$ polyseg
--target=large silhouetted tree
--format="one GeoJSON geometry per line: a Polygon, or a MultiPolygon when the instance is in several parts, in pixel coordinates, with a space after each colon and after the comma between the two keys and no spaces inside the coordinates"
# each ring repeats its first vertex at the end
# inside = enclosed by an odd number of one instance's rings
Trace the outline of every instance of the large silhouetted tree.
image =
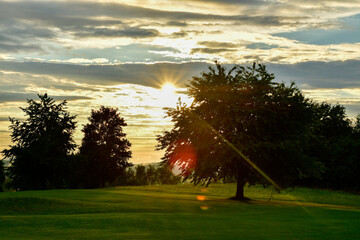
{"type": "Polygon", "coordinates": [[[245,199],[243,189],[246,183],[257,183],[272,184],[279,188],[290,185],[297,179],[309,175],[316,174],[320,164],[306,154],[308,137],[314,117],[312,105],[293,84],[287,86],[282,83],[274,82],[274,75],[268,73],[264,65],[254,65],[250,67],[236,66],[229,71],[217,63],[215,69],[211,67],[199,77],[193,77],[188,84],[188,95],[194,99],[192,105],[188,106],[179,102],[177,107],[168,109],[167,114],[175,124],[171,131],[165,131],[163,135],[158,136],[158,149],[165,149],[163,163],[173,166],[177,165],[185,178],[191,178],[195,184],[201,183],[208,184],[218,179],[223,179],[227,177],[235,177],[237,181],[236,199],[241,200],[245,199]]]}
{"type": "Polygon", "coordinates": [[[76,127],[75,116],[71,116],[66,109],[66,101],[56,104],[54,100],[46,94],[37,96],[41,99],[39,102],[31,99],[27,100],[28,106],[20,109],[25,113],[26,117],[24,121],[17,120],[10,118],[11,123],[10,128],[12,130],[11,137],[13,144],[10,148],[3,150],[4,157],[9,159],[11,164],[8,168],[9,176],[11,180],[11,184],[14,189],[24,190],[37,189],[62,188],[66,186],[67,164],[67,158],[69,154],[76,146],[72,138],[73,133],[76,127]]]}
{"type": "Polygon", "coordinates": [[[126,167],[131,166],[128,160],[131,156],[130,146],[131,146],[130,142],[126,139],[126,135],[123,130],[123,127],[127,125],[116,109],[102,106],[99,110],[92,110],[91,115],[89,118],[90,123],[86,124],[83,129],[84,135],[80,149],[80,153],[87,158],[87,187],[102,187],[106,185],[106,183],[111,184],[115,182],[119,176],[123,174],[126,167]]]}

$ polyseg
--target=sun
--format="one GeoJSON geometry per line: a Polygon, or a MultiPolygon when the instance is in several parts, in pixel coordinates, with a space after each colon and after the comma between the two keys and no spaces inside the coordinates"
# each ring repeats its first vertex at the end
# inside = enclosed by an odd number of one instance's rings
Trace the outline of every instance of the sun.
{"type": "Polygon", "coordinates": [[[161,102],[162,105],[167,107],[170,106],[175,106],[178,98],[177,90],[178,90],[176,86],[173,84],[169,82],[165,83],[164,83],[161,88],[159,93],[158,98],[161,102]]]}
{"type": "Polygon", "coordinates": [[[164,84],[163,83],[161,90],[164,94],[168,95],[172,95],[176,93],[176,88],[174,84],[168,82],[164,84]]]}

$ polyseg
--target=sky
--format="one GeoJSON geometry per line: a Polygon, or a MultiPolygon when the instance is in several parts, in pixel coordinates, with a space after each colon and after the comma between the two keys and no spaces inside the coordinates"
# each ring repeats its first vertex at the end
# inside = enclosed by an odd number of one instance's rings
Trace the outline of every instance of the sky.
{"type": "Polygon", "coordinates": [[[133,157],[130,161],[134,163],[159,162],[163,152],[155,151],[156,135],[172,128],[170,119],[165,118],[164,107],[174,107],[179,97],[186,103],[192,102],[186,95],[185,83],[193,76],[198,76],[217,60],[228,67],[235,65],[249,65],[255,62],[265,64],[270,72],[275,73],[276,81],[289,83],[293,80],[306,96],[318,101],[345,105],[349,118],[354,118],[360,111],[360,1],[356,0],[192,0],[142,0],[36,1],[27,0],[0,1],[0,151],[11,144],[8,116],[23,120],[25,116],[19,107],[26,107],[26,99],[36,99],[38,94],[46,93],[57,100],[67,99],[70,113],[77,116],[78,126],[74,138],[79,145],[83,136],[81,130],[86,123],[92,109],[98,109],[101,105],[118,108],[128,125],[124,129],[132,146],[133,157]]]}

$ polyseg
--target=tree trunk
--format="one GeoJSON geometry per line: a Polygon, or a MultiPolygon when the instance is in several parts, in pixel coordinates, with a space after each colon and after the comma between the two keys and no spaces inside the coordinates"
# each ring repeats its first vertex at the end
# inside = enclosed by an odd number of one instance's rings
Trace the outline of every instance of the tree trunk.
{"type": "Polygon", "coordinates": [[[244,197],[244,190],[245,180],[242,176],[238,176],[237,179],[237,188],[236,193],[235,200],[238,200],[243,201],[248,199],[244,197]]]}

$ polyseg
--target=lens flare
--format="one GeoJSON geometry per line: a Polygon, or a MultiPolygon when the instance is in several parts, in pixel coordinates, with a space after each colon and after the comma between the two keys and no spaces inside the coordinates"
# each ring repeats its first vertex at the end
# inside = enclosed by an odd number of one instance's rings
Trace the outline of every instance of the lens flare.
{"type": "Polygon", "coordinates": [[[178,166],[179,170],[181,171],[181,175],[186,176],[187,176],[193,172],[196,166],[197,158],[195,150],[191,143],[185,140],[180,140],[178,141],[177,141],[173,144],[174,150],[172,154],[171,155],[170,160],[169,162],[171,167],[178,166]]]}
{"type": "Polygon", "coordinates": [[[208,210],[210,208],[207,206],[200,206],[200,209],[203,210],[208,210]]]}
{"type": "Polygon", "coordinates": [[[200,195],[196,196],[197,200],[200,201],[205,201],[206,199],[207,198],[203,195],[200,195]]]}

